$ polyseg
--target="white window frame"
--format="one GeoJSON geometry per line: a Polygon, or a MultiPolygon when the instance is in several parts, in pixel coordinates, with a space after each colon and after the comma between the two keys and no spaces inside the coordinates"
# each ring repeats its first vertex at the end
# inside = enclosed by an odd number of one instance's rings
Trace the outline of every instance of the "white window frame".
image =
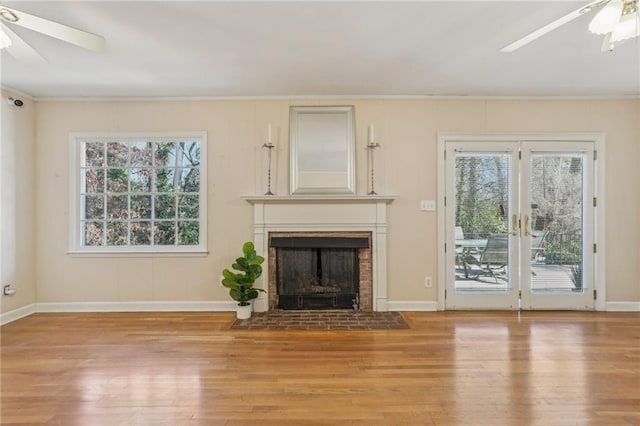
{"type": "Polygon", "coordinates": [[[154,255],[204,255],[208,253],[207,242],[207,133],[203,131],[191,132],[131,132],[125,133],[103,132],[78,132],[70,133],[69,139],[70,145],[70,162],[69,231],[69,255],[76,255],[154,255]],[[83,142],[115,142],[138,141],[144,139],[155,142],[170,141],[189,139],[200,143],[200,161],[199,170],[200,174],[199,193],[199,244],[192,246],[169,245],[165,246],[86,246],[82,244],[81,218],[81,147],[83,142]]]}

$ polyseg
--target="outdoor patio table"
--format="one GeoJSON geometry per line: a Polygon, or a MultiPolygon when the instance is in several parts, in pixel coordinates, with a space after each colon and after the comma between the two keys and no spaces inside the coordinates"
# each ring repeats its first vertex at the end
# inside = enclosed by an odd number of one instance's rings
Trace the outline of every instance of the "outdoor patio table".
{"type": "Polygon", "coordinates": [[[476,255],[480,253],[485,248],[487,243],[487,239],[456,239],[455,242],[456,246],[456,250],[461,249],[462,259],[461,264],[464,270],[465,278],[468,278],[468,270],[467,263],[464,258],[468,255],[476,255]]]}

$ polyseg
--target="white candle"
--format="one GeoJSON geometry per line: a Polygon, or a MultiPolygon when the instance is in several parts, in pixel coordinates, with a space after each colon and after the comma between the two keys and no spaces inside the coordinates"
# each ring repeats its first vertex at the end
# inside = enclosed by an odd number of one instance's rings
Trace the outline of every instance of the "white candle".
{"type": "Polygon", "coordinates": [[[374,127],[373,125],[369,125],[369,144],[374,144],[375,137],[374,136],[374,127]]]}
{"type": "Polygon", "coordinates": [[[268,126],[268,142],[270,145],[272,140],[271,131],[271,123],[269,123],[268,126]]]}

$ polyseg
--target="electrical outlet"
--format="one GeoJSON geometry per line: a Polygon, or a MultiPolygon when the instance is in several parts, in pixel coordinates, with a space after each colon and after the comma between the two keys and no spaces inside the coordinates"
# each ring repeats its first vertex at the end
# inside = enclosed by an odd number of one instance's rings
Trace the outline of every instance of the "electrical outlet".
{"type": "Polygon", "coordinates": [[[426,276],[424,281],[425,287],[430,288],[432,287],[432,277],[430,276],[426,276]]]}

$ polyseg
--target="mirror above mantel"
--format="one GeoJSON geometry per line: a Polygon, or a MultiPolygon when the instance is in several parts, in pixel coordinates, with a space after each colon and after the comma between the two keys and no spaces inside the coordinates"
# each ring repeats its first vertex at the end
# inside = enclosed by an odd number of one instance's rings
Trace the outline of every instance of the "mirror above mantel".
{"type": "Polygon", "coordinates": [[[292,106],[290,112],[290,194],[355,194],[355,151],[354,106],[292,106]]]}

